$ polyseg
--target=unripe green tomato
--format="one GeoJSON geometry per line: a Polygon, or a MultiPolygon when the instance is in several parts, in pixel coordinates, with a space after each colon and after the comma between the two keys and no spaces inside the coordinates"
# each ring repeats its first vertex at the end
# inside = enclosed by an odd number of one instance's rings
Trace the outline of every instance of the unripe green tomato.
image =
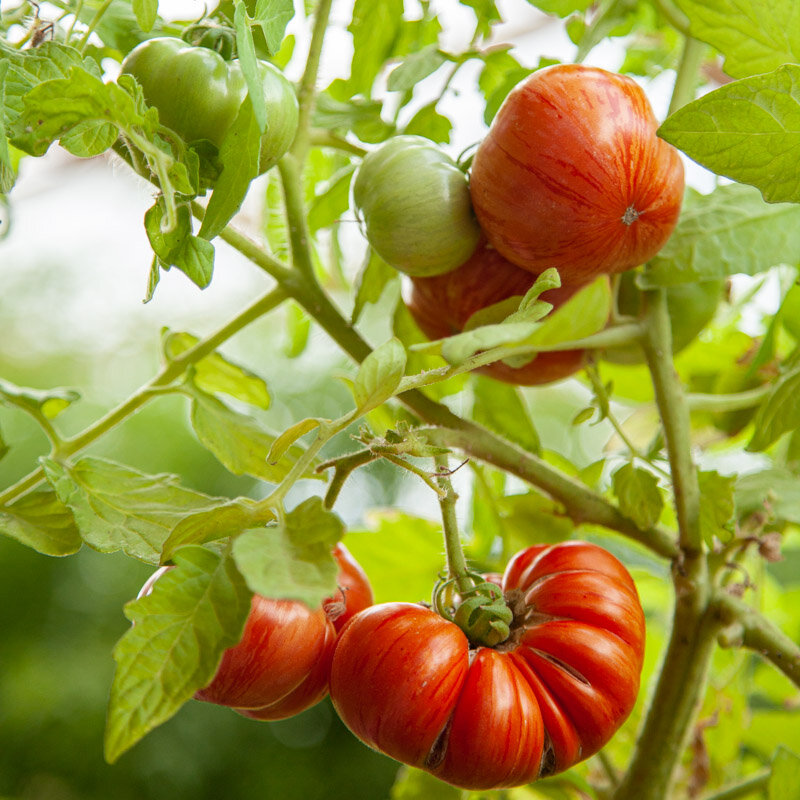
{"type": "MultiPolygon", "coordinates": [[[[234,121],[247,92],[246,81],[238,61],[226,61],[216,52],[205,47],[193,47],[174,37],[160,37],[143,41],[127,55],[122,64],[122,72],[134,76],[142,88],[147,104],[157,109],[161,123],[174,130],[186,141],[210,140],[218,149],[234,121]]],[[[261,140],[260,169],[262,173],[275,164],[293,142],[298,122],[298,104],[292,85],[277,68],[266,62],[258,62],[267,110],[267,128],[261,140]]]]}
{"type": "MultiPolygon", "coordinates": [[[[713,318],[721,298],[725,279],[707,281],[674,285],[666,288],[667,304],[671,323],[673,354],[677,353],[693,341],[701,331],[713,318]]],[[[635,284],[636,272],[627,272],[620,275],[617,293],[617,308],[620,314],[637,317],[641,311],[642,292],[635,284]]],[[[609,362],[630,365],[643,363],[645,359],[643,352],[638,345],[627,345],[607,349],[603,353],[603,358],[609,362]]]]}
{"type": "Polygon", "coordinates": [[[453,270],[469,258],[478,243],[480,231],[472,211],[467,178],[452,159],[434,144],[423,137],[405,135],[392,138],[364,158],[353,183],[353,201],[365,228],[366,236],[372,247],[388,264],[409,275],[420,277],[436,275],[453,270]]]}

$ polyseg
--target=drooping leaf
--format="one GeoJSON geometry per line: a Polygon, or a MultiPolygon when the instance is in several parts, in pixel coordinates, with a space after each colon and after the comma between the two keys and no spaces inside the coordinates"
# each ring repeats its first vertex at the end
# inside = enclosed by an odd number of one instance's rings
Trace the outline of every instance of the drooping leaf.
{"type": "Polygon", "coordinates": [[[140,28],[146,32],[150,31],[153,27],[157,18],[158,4],[158,0],[133,0],[132,4],[134,13],[140,28]]]}
{"type": "Polygon", "coordinates": [[[401,63],[390,72],[387,81],[387,87],[389,91],[397,91],[402,92],[411,90],[419,82],[433,73],[447,61],[445,54],[440,51],[437,44],[430,44],[406,57],[401,63]]]}
{"type": "Polygon", "coordinates": [[[700,525],[703,538],[709,546],[713,546],[715,539],[725,543],[733,537],[735,507],[734,488],[736,481],[736,476],[722,475],[715,471],[702,471],[697,472],[700,491],[700,525]]]}
{"type": "Polygon", "coordinates": [[[252,24],[259,26],[263,33],[269,55],[276,55],[282,46],[287,25],[295,15],[294,4],[292,0],[257,0],[252,17],[252,24]]]}
{"type": "Polygon", "coordinates": [[[126,605],[126,614],[133,624],[116,645],[114,655],[117,666],[111,690],[105,739],[105,757],[110,764],[154,728],[172,717],[193,694],[212,680],[224,650],[238,643],[249,610],[251,594],[231,560],[201,547],[192,546],[181,549],[175,556],[176,568],[166,572],[155,582],[152,593],[126,605]]]}
{"type": "Polygon", "coordinates": [[[636,467],[628,462],[613,473],[613,489],[623,513],[635,522],[640,529],[646,530],[653,526],[658,520],[664,505],[664,499],[658,487],[658,479],[653,473],[640,467],[636,467]]]}
{"type": "Polygon", "coordinates": [[[72,465],[65,465],[48,458],[42,460],[48,482],[53,486],[60,502],[71,510],[81,537],[89,546],[101,552],[123,551],[130,556],[149,563],[158,564],[163,545],[173,527],[190,512],[218,505],[219,500],[181,486],[176,476],[164,474],[150,475],[110,461],[93,457],[85,457],[72,465]]]}
{"type": "Polygon", "coordinates": [[[697,162],[718,174],[757,187],[768,202],[800,202],[800,178],[795,167],[800,146],[800,65],[786,64],[772,72],[729,83],[704,95],[673,113],[661,126],[657,133],[697,162]]]}
{"type": "Polygon", "coordinates": [[[77,552],[83,543],[71,512],[57,497],[54,491],[48,487],[29,493],[8,506],[0,508],[0,532],[43,554],[53,556],[64,556],[77,552]]]}
{"type": "Polygon", "coordinates": [[[367,304],[375,304],[380,300],[387,286],[399,280],[398,272],[385,262],[373,249],[369,248],[364,262],[355,282],[355,298],[353,311],[351,317],[353,323],[357,322],[367,304]]]}
{"type": "Polygon", "coordinates": [[[747,446],[748,451],[763,451],[784,434],[800,426],[800,368],[796,368],[783,376],[777,382],[769,395],[759,408],[754,421],[754,433],[747,446]]]}
{"type": "Polygon", "coordinates": [[[404,375],[406,363],[406,350],[397,338],[392,338],[374,350],[362,363],[358,371],[353,387],[354,396],[359,410],[365,412],[380,405],[392,396],[404,375]]]}
{"type": "Polygon", "coordinates": [[[768,784],[768,800],[800,800],[800,756],[784,747],[779,747],[774,756],[772,764],[772,770],[768,784]]]}
{"type": "Polygon", "coordinates": [[[40,413],[47,419],[52,419],[81,397],[76,390],[62,388],[56,388],[41,390],[25,387],[21,387],[4,380],[0,380],[0,404],[16,407],[40,413]]]}

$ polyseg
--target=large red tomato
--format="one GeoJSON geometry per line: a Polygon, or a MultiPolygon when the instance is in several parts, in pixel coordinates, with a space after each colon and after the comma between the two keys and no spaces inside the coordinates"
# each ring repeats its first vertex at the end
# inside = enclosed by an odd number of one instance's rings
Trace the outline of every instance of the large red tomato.
{"type": "MultiPolygon", "coordinates": [[[[331,659],[338,632],[353,615],[371,605],[373,598],[371,587],[364,571],[342,544],[334,548],[333,554],[339,566],[337,595],[325,600],[321,607],[313,610],[298,601],[270,599],[254,594],[240,643],[226,650],[212,682],[195,694],[196,699],[228,706],[247,716],[264,720],[283,719],[305,710],[326,696],[331,659]]],[[[157,571],[145,585],[140,595],[148,592],[159,575],[167,567],[157,571]]]]}
{"type": "Polygon", "coordinates": [[[644,91],[630,78],[592,67],[567,63],[539,70],[518,84],[504,101],[474,157],[470,181],[471,197],[478,220],[489,241],[512,262],[536,274],[555,266],[566,283],[585,282],[602,273],[615,273],[640,265],[661,249],[678,220],[684,185],[684,169],[677,150],[656,136],[658,124],[644,91]]]}
{"type": "MultiPolygon", "coordinates": [[[[479,310],[514,296],[523,296],[537,279],[529,272],[513,265],[483,240],[477,247],[470,258],[455,270],[431,277],[416,277],[409,279],[406,300],[409,310],[422,331],[431,339],[443,338],[462,331],[469,318],[479,310]]],[[[526,365],[516,368],[496,362],[478,370],[502,381],[521,385],[539,385],[565,378],[581,369],[585,356],[584,350],[565,350],[540,353],[526,365]]],[[[564,286],[544,293],[540,297],[557,307],[571,297],[578,287],[564,286]]]]}
{"type": "Polygon", "coordinates": [[[599,750],[628,716],[637,698],[644,648],[644,617],[633,580],[622,564],[606,550],[589,543],[573,541],[556,545],[533,546],[518,553],[507,565],[501,584],[515,616],[510,638],[498,646],[472,648],[462,630],[427,607],[404,602],[375,605],[356,615],[339,636],[331,668],[330,691],[335,708],[350,730],[368,745],[400,761],[425,770],[454,785],[474,790],[518,785],[565,769],[599,750]]]}

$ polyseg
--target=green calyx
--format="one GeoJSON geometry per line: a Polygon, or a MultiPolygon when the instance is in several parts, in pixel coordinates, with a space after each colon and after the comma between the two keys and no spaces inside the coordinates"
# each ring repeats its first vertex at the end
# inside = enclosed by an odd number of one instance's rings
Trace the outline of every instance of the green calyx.
{"type": "Polygon", "coordinates": [[[469,579],[473,581],[472,587],[466,590],[459,588],[455,606],[446,603],[444,597],[454,586],[456,579],[440,582],[434,591],[434,608],[438,613],[458,626],[465,634],[473,646],[493,647],[500,644],[509,637],[514,614],[505,601],[500,587],[476,573],[469,573],[469,579]]]}

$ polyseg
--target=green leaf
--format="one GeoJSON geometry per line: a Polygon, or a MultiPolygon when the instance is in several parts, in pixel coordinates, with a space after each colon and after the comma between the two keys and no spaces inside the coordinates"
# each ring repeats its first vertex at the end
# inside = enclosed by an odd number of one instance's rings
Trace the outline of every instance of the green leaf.
{"type": "MultiPolygon", "coordinates": [[[[216,398],[196,389],[192,394],[191,422],[199,441],[234,475],[248,475],[272,483],[280,483],[303,451],[297,446],[290,447],[278,464],[269,463],[268,457],[276,437],[262,428],[254,419],[235,411],[216,398]]],[[[315,477],[312,472],[304,477],[315,477]]]]}
{"type": "Polygon", "coordinates": [[[405,92],[413,89],[416,84],[432,74],[447,61],[447,57],[439,50],[438,44],[433,43],[416,52],[411,53],[396,67],[390,73],[387,80],[387,90],[405,92]]]}
{"type": "Polygon", "coordinates": [[[311,608],[317,608],[324,599],[335,593],[338,568],[331,554],[332,549],[343,533],[343,524],[335,514],[323,508],[320,498],[313,496],[287,514],[280,526],[248,530],[234,540],[232,550],[234,558],[249,587],[255,592],[270,597],[298,600],[311,608]]]}
{"type": "Polygon", "coordinates": [[[327,93],[323,93],[318,96],[314,114],[314,126],[343,133],[352,132],[363,142],[372,143],[382,142],[394,132],[394,125],[384,120],[381,115],[383,104],[378,101],[355,98],[340,100],[327,93]]]}
{"type": "Polygon", "coordinates": [[[556,14],[561,17],[566,17],[576,12],[584,12],[593,4],[594,0],[528,0],[528,2],[546,13],[556,14]]]}
{"type": "Polygon", "coordinates": [[[749,451],[763,451],[784,434],[800,426],[800,368],[796,368],[779,379],[766,399],[759,408],[754,419],[754,433],[746,448],[749,451]]]}
{"type": "Polygon", "coordinates": [[[320,427],[322,420],[315,418],[308,418],[300,421],[291,426],[275,439],[268,455],[268,462],[275,465],[283,456],[289,447],[300,438],[316,428],[320,427]]]}
{"type": "Polygon", "coordinates": [[[16,174],[11,159],[6,135],[5,120],[6,113],[5,108],[6,104],[5,99],[5,80],[9,66],[9,62],[0,62],[0,195],[7,194],[12,189],[16,179],[16,174]]]}
{"type": "Polygon", "coordinates": [[[749,473],[738,478],[735,487],[735,497],[737,514],[741,519],[751,514],[766,514],[777,520],[800,524],[800,482],[796,474],[784,468],[773,468],[749,473]]]}
{"type": "Polygon", "coordinates": [[[358,409],[363,413],[380,405],[391,397],[398,386],[404,374],[406,363],[406,351],[399,339],[392,338],[371,352],[360,365],[353,387],[353,392],[358,409]]]}
{"type": "Polygon", "coordinates": [[[730,541],[734,534],[734,522],[735,508],[734,489],[736,481],[736,476],[728,476],[722,475],[715,471],[698,471],[698,478],[700,493],[700,525],[703,538],[710,547],[714,545],[715,538],[724,543],[730,541]]]}
{"type": "Polygon", "coordinates": [[[250,607],[251,595],[231,560],[201,547],[187,547],[176,553],[176,568],[165,572],[156,582],[151,593],[126,605],[126,614],[133,624],[116,645],[114,655],[117,666],[111,690],[105,739],[105,757],[110,764],[153,729],[173,716],[194,693],[212,680],[224,651],[239,641],[250,607]]]}
{"type": "MultiPolygon", "coordinates": [[[[222,392],[251,405],[264,409],[270,408],[271,398],[267,385],[263,379],[246,368],[231,361],[216,351],[196,362],[192,368],[192,383],[207,394],[222,392]]],[[[191,334],[184,332],[168,332],[164,334],[162,344],[165,357],[169,360],[174,360],[197,344],[200,340],[191,334]]]]}
{"type": "Polygon", "coordinates": [[[274,55],[280,50],[284,38],[286,27],[295,14],[293,0],[257,0],[252,19],[252,24],[260,27],[263,33],[269,55],[274,55]]]}
{"type": "Polygon", "coordinates": [[[735,78],[739,78],[771,71],[784,64],[800,62],[800,28],[797,15],[797,6],[794,0],[770,0],[767,6],[760,0],[677,0],[677,3],[689,18],[692,36],[710,44],[725,56],[724,68],[726,73],[735,78]]]}
{"type": "Polygon", "coordinates": [[[531,70],[521,65],[509,52],[510,48],[499,48],[489,52],[484,56],[483,65],[478,80],[478,86],[485,99],[484,123],[490,124],[500,106],[510,91],[522,80],[530,74],[531,70]]]}
{"type": "Polygon", "coordinates": [[[350,76],[346,83],[348,96],[360,94],[369,99],[374,81],[385,62],[393,55],[395,43],[403,21],[403,0],[355,0],[351,21],[347,29],[353,38],[353,53],[350,76]]]}
{"type": "Polygon", "coordinates": [[[216,182],[207,206],[198,235],[204,239],[211,240],[220,233],[239,210],[247,194],[251,182],[259,173],[259,165],[261,141],[261,132],[255,117],[252,103],[249,97],[241,105],[235,120],[226,133],[220,147],[219,156],[222,170],[216,182]]]}
{"type": "Polygon", "coordinates": [[[349,190],[355,166],[351,164],[338,172],[329,183],[324,191],[315,196],[309,207],[308,216],[308,222],[309,230],[313,233],[323,228],[328,228],[338,221],[349,208],[349,190]]]}
{"type": "Polygon", "coordinates": [[[148,33],[153,27],[157,19],[158,4],[158,0],[132,0],[132,4],[135,16],[141,30],[148,33]]]}
{"type": "Polygon", "coordinates": [[[627,463],[615,471],[613,475],[613,491],[619,502],[620,508],[624,515],[633,520],[640,529],[646,530],[653,526],[658,520],[664,505],[664,499],[658,487],[658,479],[649,471],[635,466],[631,463],[627,463]]]}
{"type": "Polygon", "coordinates": [[[7,381],[0,380],[0,403],[6,405],[40,413],[47,419],[53,419],[71,404],[80,398],[79,393],[73,390],[64,388],[57,388],[41,390],[17,386],[7,381]]]}
{"type": "Polygon", "coordinates": [[[399,282],[398,272],[384,261],[373,249],[369,248],[364,262],[355,281],[355,300],[351,320],[353,324],[357,322],[367,304],[378,304],[387,286],[399,282]]]}
{"type": "Polygon", "coordinates": [[[473,384],[474,398],[472,416],[475,421],[491,429],[531,453],[539,453],[541,446],[538,434],[531,419],[527,408],[516,386],[477,376],[473,384]]]}
{"type": "Polygon", "coordinates": [[[460,0],[461,4],[471,8],[474,10],[477,22],[476,27],[476,33],[483,37],[488,37],[491,32],[491,26],[502,19],[501,15],[494,0],[460,0]]]}
{"type": "Polygon", "coordinates": [[[262,81],[251,28],[244,0],[236,0],[234,18],[237,56],[248,88],[248,96],[251,102],[253,115],[259,131],[264,133],[267,129],[267,107],[262,86],[262,81]]]}
{"type": "Polygon", "coordinates": [[[786,64],[773,72],[729,83],[684,106],[668,118],[658,131],[659,135],[686,153],[689,157],[718,174],[759,188],[768,202],[800,201],[800,180],[796,167],[800,143],[800,65],[786,64]]]}
{"type": "Polygon", "coordinates": [[[768,784],[768,800],[800,800],[800,756],[783,747],[779,747],[775,754],[772,764],[772,771],[768,784]]]}
{"type": "Polygon", "coordinates": [[[708,195],[690,193],[678,224],[671,238],[637,280],[644,289],[720,278],[735,274],[755,275],[782,263],[797,264],[800,258],[800,208],[794,204],[769,204],[764,202],[758,191],[750,187],[733,184],[718,187],[708,195]]]}
{"type": "Polygon", "coordinates": [[[177,206],[177,225],[170,231],[164,229],[166,225],[166,206],[163,196],[145,213],[145,228],[152,248],[163,268],[168,269],[174,266],[183,272],[201,289],[209,285],[213,274],[214,254],[214,246],[208,241],[192,234],[192,216],[190,208],[185,202],[177,206]]]}
{"type": "Polygon", "coordinates": [[[101,552],[115,552],[120,550],[132,557],[153,564],[159,564],[162,546],[173,527],[184,517],[193,511],[212,507],[221,501],[180,486],[177,476],[164,474],[150,475],[110,461],[92,457],[84,457],[73,465],[65,465],[48,458],[41,459],[46,476],[62,503],[71,509],[82,539],[91,547],[101,552]]]}
{"type": "Polygon", "coordinates": [[[29,493],[10,505],[0,509],[0,532],[43,554],[51,556],[64,556],[77,552],[83,544],[72,514],[59,500],[50,487],[29,493]]]}
{"type": "Polygon", "coordinates": [[[442,781],[422,770],[406,766],[402,766],[390,791],[390,800],[461,800],[464,794],[461,790],[442,781]]]}
{"type": "Polygon", "coordinates": [[[184,545],[199,544],[237,535],[249,528],[273,520],[274,514],[269,510],[261,510],[253,500],[241,497],[231,500],[222,502],[218,505],[188,514],[175,525],[163,545],[161,560],[163,564],[172,559],[176,550],[184,545]]]}
{"type": "Polygon", "coordinates": [[[528,493],[508,495],[497,498],[497,507],[501,516],[505,546],[508,551],[512,552],[532,544],[561,542],[571,537],[575,526],[565,514],[561,506],[536,491],[526,492],[528,493]]]}
{"type": "Polygon", "coordinates": [[[438,112],[436,107],[438,100],[421,107],[407,123],[403,132],[408,135],[420,135],[438,143],[449,143],[450,141],[453,124],[449,118],[438,112]]]}

